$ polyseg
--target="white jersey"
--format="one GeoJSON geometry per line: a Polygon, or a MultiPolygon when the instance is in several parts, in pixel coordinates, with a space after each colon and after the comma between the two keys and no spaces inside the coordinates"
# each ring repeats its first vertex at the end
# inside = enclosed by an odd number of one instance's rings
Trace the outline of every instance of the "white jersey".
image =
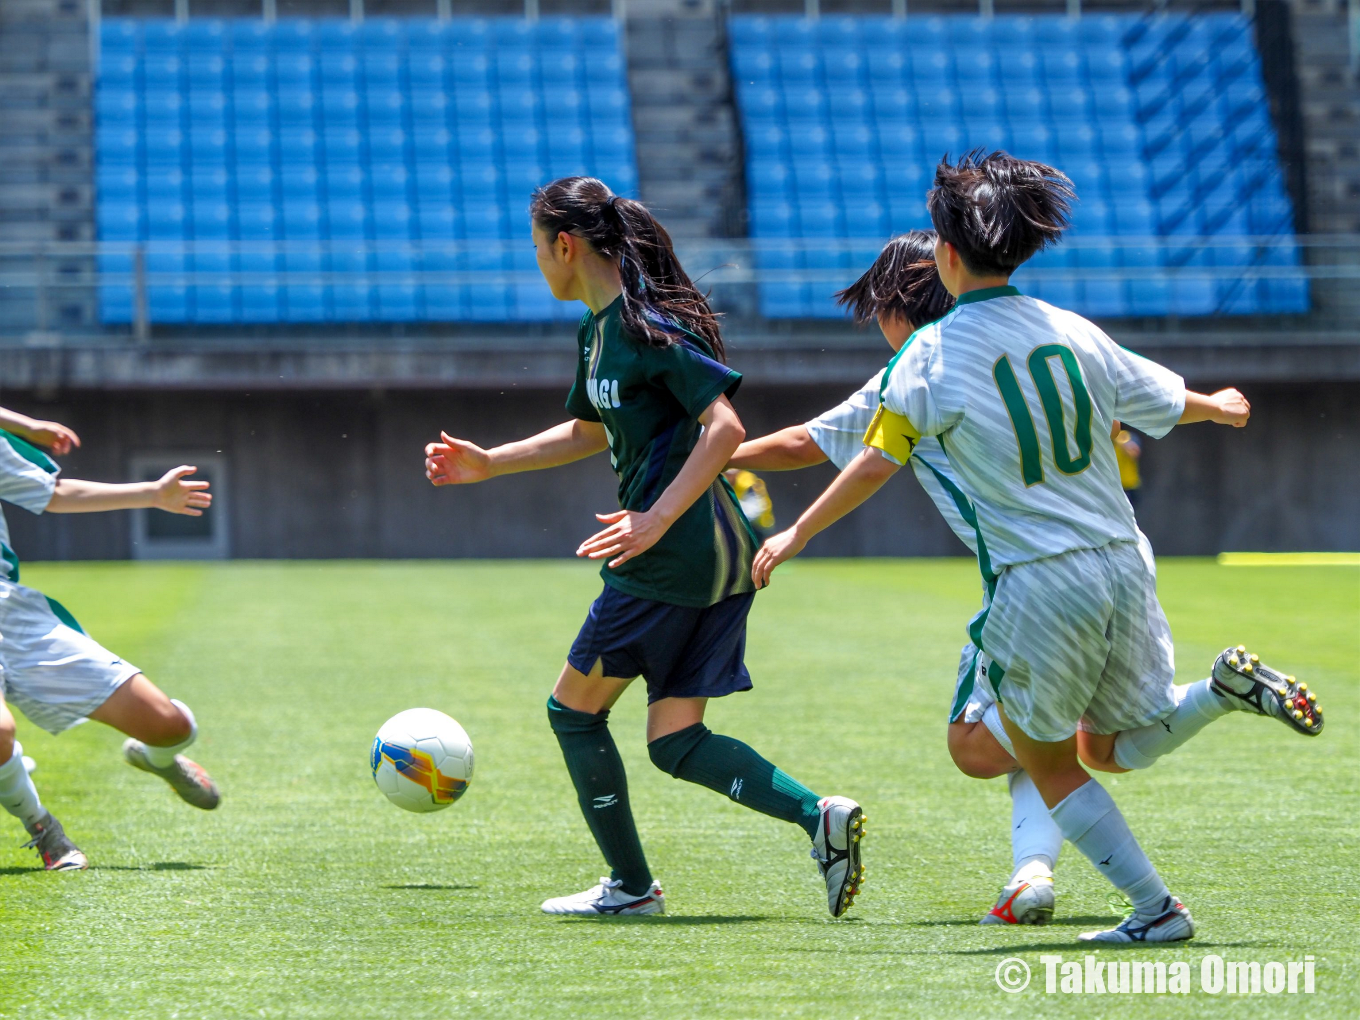
{"type": "Polygon", "coordinates": [[[1116,419],[1157,438],[1170,431],[1184,411],[1185,387],[1180,376],[1117,345],[1096,326],[1077,315],[1023,295],[1011,286],[966,293],[943,319],[916,332],[886,371],[881,400],[884,411],[905,418],[921,437],[938,437],[958,484],[975,508],[978,551],[986,572],[1074,550],[1098,548],[1115,541],[1137,542],[1138,533],[1132,509],[1123,493],[1113,444],[1106,440],[1116,419]]]}
{"type": "MultiPolygon", "coordinates": [[[[42,514],[50,502],[56,486],[59,467],[42,451],[4,430],[0,430],[0,500],[11,503],[37,514],[42,514]]],[[[11,546],[7,524],[0,510],[0,579],[17,582],[19,578],[19,561],[11,546]]]]}
{"type": "MultiPolygon", "coordinates": [[[[842,472],[864,448],[864,436],[880,405],[880,392],[884,370],[880,370],[865,385],[836,407],[805,423],[805,427],[816,444],[842,472]]],[[[972,552],[977,553],[976,530],[963,516],[965,506],[970,511],[965,498],[958,488],[947,458],[937,439],[929,438],[918,443],[910,460],[911,466],[920,484],[939,510],[950,528],[972,552]]]]}

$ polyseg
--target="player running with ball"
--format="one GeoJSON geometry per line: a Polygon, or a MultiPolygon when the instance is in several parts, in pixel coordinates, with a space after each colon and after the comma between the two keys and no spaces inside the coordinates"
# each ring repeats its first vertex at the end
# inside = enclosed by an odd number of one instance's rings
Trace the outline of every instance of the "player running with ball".
{"type": "MultiPolygon", "coordinates": [[[[89,717],[128,734],[122,753],[129,764],[164,778],[181,798],[197,808],[214,809],[220,801],[217,787],[202,768],[182,754],[197,738],[195,715],[182,702],[168,698],[135,667],[107,651],[85,633],[64,606],[19,582],[19,561],[9,544],[8,527],[0,514],[0,731],[0,806],[23,822],[47,870],[83,870],[88,861],[42,804],[25,764],[8,701],[40,727],[56,735],[89,717]]],[[[207,482],[185,480],[194,467],[178,466],[156,481],[113,484],[58,478],[59,467],[33,443],[63,455],[80,442],[74,432],[59,423],[36,421],[0,407],[0,499],[36,513],[82,513],[139,508],[151,508],[198,517],[211,503],[207,482]]]]}
{"type": "Polygon", "coordinates": [[[723,363],[724,349],[715,315],[676,259],[669,236],[641,203],[615,196],[596,179],[573,176],[538,189],[529,208],[538,264],[556,299],[582,301],[590,309],[579,325],[576,381],[566,401],[571,420],[528,439],[487,450],[447,435],[427,448],[427,475],[435,485],[479,482],[500,475],[567,464],[609,450],[619,483],[620,511],[598,516],[606,527],[580,544],[577,555],[602,560],[603,593],[594,601],[548,702],[548,719],[562,750],[583,814],[612,873],[584,892],[545,901],[545,913],[630,915],[664,912],[664,894],[648,866],[630,809],[625,771],[607,723],[610,709],[635,677],[644,676],[648,693],[647,743],[652,762],[671,776],[708,787],[748,807],[803,827],[826,883],[829,912],[838,917],[850,906],[863,875],[858,846],[864,820],[859,805],[845,797],[820,797],[738,740],[713,733],[702,723],[707,700],[752,688],[744,657],[746,619],[756,590],[749,572],[757,540],[721,472],[745,435],[730,400],[742,377],[723,363]]]}
{"type": "Polygon", "coordinates": [[[1118,771],[1146,767],[1234,708],[1274,716],[1305,735],[1320,733],[1324,719],[1306,686],[1261,665],[1240,646],[1221,653],[1208,680],[1175,687],[1171,635],[1156,596],[1153,558],[1121,490],[1113,445],[1104,440],[1116,419],[1159,438],[1178,423],[1205,421],[1244,426],[1251,408],[1235,389],[1208,396],[1187,391],[1179,376],[1121,348],[1085,319],[1021,295],[1008,278],[1025,260],[1060,237],[1073,195],[1069,181],[1053,167],[977,151],[953,165],[941,163],[928,203],[937,233],[936,261],[941,281],[957,299],[953,312],[912,336],[885,374],[881,399],[862,452],[791,529],[768,540],[756,556],[752,578],[763,587],[775,566],[800,552],[811,537],[871,496],[928,437],[936,437],[956,473],[990,599],[968,629],[981,653],[974,680],[999,704],[1000,734],[1038,790],[1059,830],[1128,898],[1134,912],[1113,930],[1086,933],[1082,939],[1110,942],[1177,941],[1195,933],[1189,910],[1167,890],[1107,792],[1081,768],[1118,771]]]}

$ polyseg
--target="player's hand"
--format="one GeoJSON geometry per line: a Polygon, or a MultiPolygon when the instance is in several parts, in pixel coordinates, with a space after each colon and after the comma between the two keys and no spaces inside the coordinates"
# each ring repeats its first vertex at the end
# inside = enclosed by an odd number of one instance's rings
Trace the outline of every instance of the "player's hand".
{"type": "Polygon", "coordinates": [[[806,540],[799,536],[796,526],[772,536],[764,542],[754,558],[751,574],[753,582],[758,589],[768,586],[772,571],[780,564],[800,553],[806,545],[806,540]]]}
{"type": "Polygon", "coordinates": [[[156,484],[152,506],[171,513],[192,516],[201,516],[203,511],[211,505],[212,495],[208,491],[210,482],[202,480],[185,480],[187,476],[196,472],[196,466],[181,465],[165,473],[156,484]]]}
{"type": "Polygon", "coordinates": [[[491,463],[487,451],[469,442],[454,438],[441,430],[441,442],[428,444],[425,449],[426,458],[425,465],[427,478],[436,486],[455,484],[465,484],[483,481],[491,477],[491,463]]]}
{"type": "Polygon", "coordinates": [[[1216,423],[1231,425],[1240,428],[1246,425],[1250,417],[1251,407],[1244,395],[1234,388],[1227,388],[1214,393],[1211,398],[1215,406],[1215,413],[1213,419],[1216,423]]]}
{"type": "Polygon", "coordinates": [[[45,447],[57,456],[65,456],[73,448],[82,445],[78,436],[71,428],[56,422],[34,420],[32,425],[24,430],[23,438],[39,446],[45,447]]]}
{"type": "Polygon", "coordinates": [[[584,541],[578,548],[576,555],[596,560],[611,556],[608,566],[612,569],[652,547],[666,532],[668,525],[652,512],[621,510],[610,514],[596,514],[597,520],[610,525],[584,541]]]}

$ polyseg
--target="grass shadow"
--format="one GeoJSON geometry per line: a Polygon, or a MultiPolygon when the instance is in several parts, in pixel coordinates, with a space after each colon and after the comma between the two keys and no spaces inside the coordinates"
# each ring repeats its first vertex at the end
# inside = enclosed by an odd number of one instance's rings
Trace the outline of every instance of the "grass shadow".
{"type": "MultiPolygon", "coordinates": [[[[1048,927],[1069,926],[1096,926],[1105,925],[1112,926],[1118,919],[1107,916],[1074,916],[1051,920],[1048,927]]],[[[976,917],[968,918],[947,918],[906,922],[907,927],[987,927],[980,925],[976,917]]],[[[1006,926],[994,926],[999,929],[1006,926]]]]}
{"type": "MultiPolygon", "coordinates": [[[[213,866],[177,861],[162,861],[140,866],[118,865],[91,865],[88,870],[105,871],[150,872],[177,872],[210,870],[213,866]]],[[[0,877],[24,875],[34,873],[38,874],[45,873],[45,869],[40,866],[34,867],[0,867],[0,877]]]]}
{"type": "Polygon", "coordinates": [[[478,889],[479,885],[455,885],[431,883],[412,883],[408,884],[388,884],[382,888],[397,890],[449,891],[464,891],[478,889]]]}
{"type": "Polygon", "coordinates": [[[90,870],[107,871],[150,872],[176,872],[212,870],[215,866],[176,861],[161,861],[139,866],[123,865],[91,865],[90,870]]]}
{"type": "Polygon", "coordinates": [[[565,918],[566,923],[576,923],[593,924],[601,923],[620,924],[668,925],[673,926],[700,925],[739,924],[766,921],[767,917],[754,915],[655,915],[648,915],[620,917],[602,915],[593,917],[585,916],[569,916],[565,918]]]}

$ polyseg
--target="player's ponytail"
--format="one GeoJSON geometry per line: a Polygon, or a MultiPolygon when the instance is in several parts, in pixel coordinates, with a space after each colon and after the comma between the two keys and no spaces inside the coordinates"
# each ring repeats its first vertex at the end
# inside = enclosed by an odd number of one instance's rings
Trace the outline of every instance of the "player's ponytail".
{"type": "Polygon", "coordinates": [[[561,178],[534,191],[529,210],[533,221],[553,237],[562,231],[584,238],[599,253],[613,260],[619,269],[623,293],[622,317],[626,332],[640,342],[661,348],[676,342],[677,326],[704,339],[717,359],[725,362],[725,349],[715,312],[676,259],[670,235],[641,202],[615,195],[602,181],[587,177],[561,178]]]}

